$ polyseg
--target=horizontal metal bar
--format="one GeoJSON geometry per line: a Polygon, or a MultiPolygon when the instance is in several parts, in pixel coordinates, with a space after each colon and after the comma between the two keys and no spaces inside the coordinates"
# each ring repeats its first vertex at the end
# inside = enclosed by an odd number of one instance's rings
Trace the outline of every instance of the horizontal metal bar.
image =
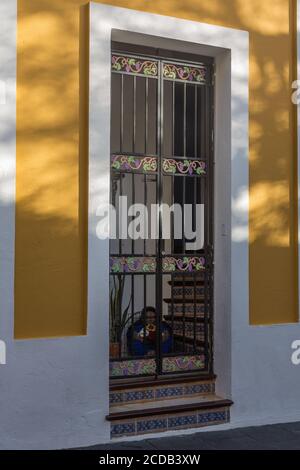
{"type": "Polygon", "coordinates": [[[163,80],[166,81],[175,82],[184,84],[184,83],[188,84],[192,86],[192,85],[197,86],[207,86],[209,85],[205,82],[206,83],[196,82],[197,81],[192,82],[186,81],[182,79],[174,79],[163,77],[163,80]]]}
{"type": "MultiPolygon", "coordinates": [[[[158,172],[152,171],[134,170],[119,170],[112,168],[112,172],[115,174],[133,174],[150,175],[154,175],[152,176],[158,175],[158,172]]],[[[202,175],[203,178],[206,175],[202,175]]],[[[165,176],[170,176],[166,174],[165,176]]],[[[196,176],[198,175],[193,175],[196,176]]],[[[179,174],[178,176],[180,176],[179,174]]]]}
{"type": "Polygon", "coordinates": [[[158,154],[146,153],[145,154],[141,153],[129,152],[125,152],[121,151],[123,152],[111,152],[111,157],[114,156],[127,156],[142,157],[140,158],[147,157],[159,157],[159,155],[158,154]]]}
{"type": "Polygon", "coordinates": [[[189,61],[187,62],[183,60],[175,59],[174,60],[170,59],[163,59],[161,60],[162,64],[169,64],[180,65],[196,67],[200,67],[208,69],[209,67],[209,65],[203,62],[197,62],[189,61]]]}
{"type": "Polygon", "coordinates": [[[158,80],[159,77],[155,76],[147,75],[145,75],[141,73],[128,72],[118,71],[111,70],[111,73],[116,74],[132,76],[140,77],[143,78],[147,78],[151,79],[158,80]]]}

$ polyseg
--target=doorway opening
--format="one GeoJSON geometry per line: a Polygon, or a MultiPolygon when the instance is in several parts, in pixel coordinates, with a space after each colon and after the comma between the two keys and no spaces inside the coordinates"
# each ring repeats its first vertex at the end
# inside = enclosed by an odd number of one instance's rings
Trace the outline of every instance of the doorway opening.
{"type": "Polygon", "coordinates": [[[213,182],[214,62],[212,58],[177,53],[170,51],[113,42],[111,58],[111,183],[110,200],[116,215],[116,237],[110,240],[110,379],[157,378],[182,374],[213,375],[213,367],[213,182]],[[150,223],[140,216],[141,205],[152,215],[152,206],[172,208],[169,213],[159,210],[150,223]],[[196,238],[199,206],[202,210],[200,243],[196,238]],[[186,234],[187,206],[191,222],[191,237],[186,234]],[[174,207],[181,209],[181,236],[174,207]],[[130,227],[144,236],[129,236],[130,227]],[[166,237],[164,228],[167,221],[170,227],[169,233],[166,237]],[[132,206],[138,209],[134,212],[127,211],[132,206]]]}

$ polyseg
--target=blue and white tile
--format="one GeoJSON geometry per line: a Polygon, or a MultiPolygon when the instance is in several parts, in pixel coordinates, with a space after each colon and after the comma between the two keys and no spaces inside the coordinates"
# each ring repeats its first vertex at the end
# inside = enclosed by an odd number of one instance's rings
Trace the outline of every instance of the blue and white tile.
{"type": "Polygon", "coordinates": [[[112,424],[111,427],[111,437],[118,437],[125,436],[134,435],[136,430],[135,422],[130,422],[126,423],[120,423],[112,424]]]}
{"type": "Polygon", "coordinates": [[[137,421],[137,428],[136,426],[137,433],[142,433],[159,431],[163,431],[167,429],[167,418],[163,418],[157,417],[158,418],[149,419],[145,420],[137,421]]]}
{"type": "Polygon", "coordinates": [[[197,414],[188,414],[190,415],[168,417],[168,427],[169,429],[173,428],[186,427],[191,427],[197,424],[197,414]]]}

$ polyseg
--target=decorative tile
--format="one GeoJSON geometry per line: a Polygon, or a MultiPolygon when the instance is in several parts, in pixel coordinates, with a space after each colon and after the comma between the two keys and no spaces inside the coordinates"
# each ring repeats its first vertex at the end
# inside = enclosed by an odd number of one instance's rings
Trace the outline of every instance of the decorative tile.
{"type": "Polygon", "coordinates": [[[123,394],[118,392],[112,392],[114,393],[110,393],[110,397],[109,398],[110,404],[122,403],[123,401],[123,394]]]}
{"type": "Polygon", "coordinates": [[[127,273],[150,273],[148,272],[155,273],[156,271],[156,258],[150,257],[135,257],[110,257],[110,269],[112,274],[127,273]]]}
{"type": "Polygon", "coordinates": [[[140,389],[126,389],[121,392],[110,392],[110,404],[114,404],[130,402],[129,403],[147,401],[153,401],[157,399],[169,399],[177,397],[215,393],[215,387],[214,382],[202,382],[198,383],[186,384],[180,385],[176,384],[172,385],[159,386],[140,389]]]}
{"type": "Polygon", "coordinates": [[[181,272],[186,272],[188,273],[200,271],[205,269],[205,257],[188,257],[190,256],[178,257],[169,256],[163,258],[162,265],[162,269],[164,273],[181,272]]]}
{"type": "Polygon", "coordinates": [[[121,423],[111,424],[111,437],[118,437],[131,435],[135,434],[135,422],[128,422],[124,423],[121,423]]]}
{"type": "Polygon", "coordinates": [[[126,56],[116,55],[112,55],[111,64],[113,72],[116,72],[136,75],[140,75],[148,77],[152,77],[157,78],[158,74],[158,62],[154,60],[140,58],[138,57],[126,56]]]}
{"type": "Polygon", "coordinates": [[[185,394],[188,395],[198,394],[209,393],[214,393],[214,384],[213,382],[211,383],[203,383],[188,385],[185,386],[185,394]]]}
{"type": "Polygon", "coordinates": [[[225,409],[221,411],[219,411],[207,412],[198,414],[198,423],[201,424],[216,424],[219,422],[227,422],[228,418],[228,415],[225,409]]]}
{"type": "Polygon", "coordinates": [[[142,359],[138,360],[134,360],[114,361],[110,361],[110,377],[122,377],[144,375],[151,375],[155,373],[156,369],[156,364],[155,359],[142,359]]]}
{"type": "Polygon", "coordinates": [[[197,424],[197,414],[192,414],[194,415],[177,416],[171,417],[168,418],[168,428],[176,428],[181,427],[192,426],[197,424]]]}
{"type": "Polygon", "coordinates": [[[143,156],[118,155],[117,155],[112,155],[111,160],[111,167],[113,171],[120,172],[126,172],[141,173],[145,174],[149,173],[152,174],[156,172],[158,168],[157,157],[143,156]]]}
{"type": "Polygon", "coordinates": [[[163,358],[163,372],[174,372],[190,370],[199,370],[204,368],[205,364],[205,359],[203,355],[199,356],[187,356],[167,357],[163,358]]]}
{"type": "Polygon", "coordinates": [[[152,416],[151,418],[128,421],[124,423],[120,422],[111,424],[111,437],[118,437],[150,433],[161,432],[169,430],[188,428],[193,428],[220,424],[228,422],[230,417],[230,409],[226,407],[227,408],[204,410],[206,411],[199,411],[195,410],[194,412],[177,414],[179,413],[157,416],[152,416]]]}
{"type": "Polygon", "coordinates": [[[182,82],[190,82],[198,84],[206,84],[206,79],[207,71],[206,67],[201,65],[199,66],[190,65],[174,63],[167,63],[167,62],[163,64],[163,75],[164,79],[181,81],[182,82]]]}
{"type": "Polygon", "coordinates": [[[166,387],[160,388],[156,390],[156,397],[157,399],[166,398],[170,398],[178,396],[182,396],[184,393],[184,387],[182,386],[180,387],[166,387]]]}
{"type": "Polygon", "coordinates": [[[144,389],[146,390],[131,391],[127,391],[129,392],[124,391],[123,396],[124,403],[125,402],[139,401],[146,400],[150,400],[155,398],[154,390],[148,389],[144,389]]]}
{"type": "Polygon", "coordinates": [[[157,418],[159,417],[152,419],[149,420],[137,421],[137,433],[147,432],[156,431],[162,431],[167,429],[167,418],[157,418]]]}
{"type": "Polygon", "coordinates": [[[186,159],[176,159],[170,158],[168,159],[164,158],[162,162],[162,168],[164,173],[168,175],[177,175],[198,176],[202,176],[206,175],[206,163],[200,160],[186,159]]]}

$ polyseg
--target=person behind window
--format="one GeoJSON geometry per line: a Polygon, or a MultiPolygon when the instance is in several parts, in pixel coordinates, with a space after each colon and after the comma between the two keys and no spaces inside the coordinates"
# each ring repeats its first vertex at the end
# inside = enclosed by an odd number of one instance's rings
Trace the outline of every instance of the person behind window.
{"type": "MultiPolygon", "coordinates": [[[[138,356],[155,355],[157,338],[156,323],[156,312],[155,308],[151,306],[146,306],[141,312],[140,318],[128,328],[127,335],[127,343],[128,351],[131,356],[138,356]]],[[[171,351],[172,341],[172,331],[170,326],[167,322],[163,321],[161,323],[162,353],[166,354],[171,351]]]]}

